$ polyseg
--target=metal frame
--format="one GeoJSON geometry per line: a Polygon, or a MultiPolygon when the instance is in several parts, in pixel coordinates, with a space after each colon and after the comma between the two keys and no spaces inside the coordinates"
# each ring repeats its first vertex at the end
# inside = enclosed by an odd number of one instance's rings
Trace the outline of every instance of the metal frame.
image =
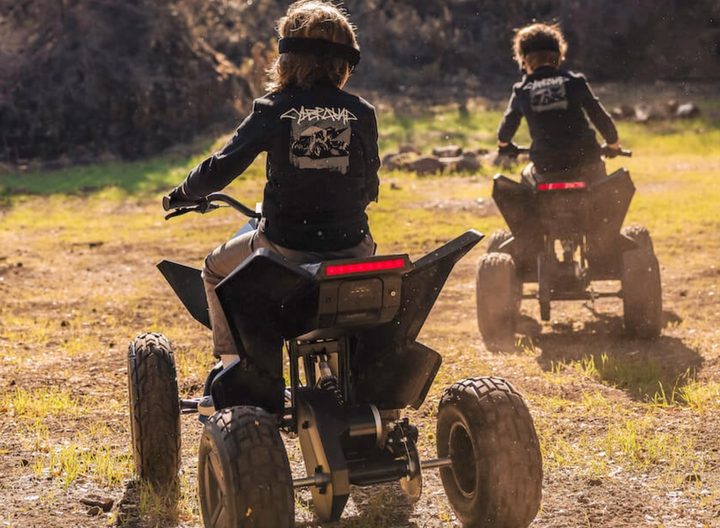
{"type": "MultiPolygon", "coordinates": [[[[416,450],[417,430],[406,419],[392,422],[386,439],[378,409],[401,409],[407,406],[420,407],[442,361],[438,353],[415,340],[455,263],[482,239],[481,234],[471,230],[412,264],[406,256],[407,265],[400,270],[329,279],[323,272],[327,265],[297,266],[266,250],[258,250],[215,288],[237,344],[247,357],[219,373],[212,383],[212,394],[217,408],[241,404],[253,404],[252,392],[260,390],[260,400],[254,402],[276,414],[280,427],[298,435],[308,476],[293,480],[293,487],[311,487],[316,513],[322,522],[339,519],[350,493],[350,484],[364,486],[399,480],[412,499],[422,491],[421,470],[448,467],[453,463],[449,458],[420,461],[416,450]],[[380,276],[383,300],[377,314],[359,318],[360,324],[353,324],[353,317],[342,319],[320,304],[335,297],[342,281],[360,281],[380,276]],[[256,377],[268,363],[263,358],[284,342],[290,358],[290,407],[264,398],[256,377]],[[315,388],[318,381],[314,366],[321,356],[330,358],[338,385],[334,391],[315,388]],[[303,387],[300,377],[301,361],[306,379],[303,387]],[[257,313],[268,319],[257,322],[257,313]]],[[[166,277],[196,319],[201,320],[202,304],[198,291],[199,271],[166,261],[160,265],[166,277]]],[[[183,414],[197,411],[197,400],[182,401],[183,414]]],[[[374,261],[384,257],[373,257],[362,261],[374,261]]]]}

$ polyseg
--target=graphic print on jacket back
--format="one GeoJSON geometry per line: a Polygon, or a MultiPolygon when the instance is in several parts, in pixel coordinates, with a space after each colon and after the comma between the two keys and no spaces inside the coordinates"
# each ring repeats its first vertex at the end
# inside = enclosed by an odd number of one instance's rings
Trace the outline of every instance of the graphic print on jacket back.
{"type": "Polygon", "coordinates": [[[531,109],[536,112],[542,112],[542,111],[567,109],[568,105],[565,83],[567,79],[561,76],[536,80],[528,83],[523,89],[530,91],[530,99],[531,109]]]}
{"type": "Polygon", "coordinates": [[[349,122],[358,120],[347,108],[332,108],[322,107],[306,108],[302,106],[298,109],[294,108],[281,115],[281,119],[292,119],[291,130],[290,151],[289,155],[291,163],[299,169],[320,169],[336,171],[342,174],[347,174],[349,167],[350,144],[352,132],[349,122]]]}

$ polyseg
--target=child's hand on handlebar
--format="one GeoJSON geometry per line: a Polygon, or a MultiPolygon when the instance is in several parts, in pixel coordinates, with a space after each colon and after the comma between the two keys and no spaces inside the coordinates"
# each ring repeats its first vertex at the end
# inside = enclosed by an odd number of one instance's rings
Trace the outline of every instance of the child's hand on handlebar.
{"type": "Polygon", "coordinates": [[[632,152],[629,150],[622,149],[619,142],[615,142],[617,143],[609,144],[606,143],[601,146],[602,151],[602,155],[608,158],[614,158],[618,156],[622,156],[631,157],[632,152]]]}
{"type": "Polygon", "coordinates": [[[512,142],[502,144],[498,142],[498,154],[513,158],[516,158],[520,154],[520,150],[516,144],[512,142]]]}
{"type": "Polygon", "coordinates": [[[171,209],[176,209],[182,207],[188,207],[200,205],[206,201],[204,197],[190,197],[186,195],[181,186],[179,186],[174,189],[166,196],[163,197],[163,208],[166,212],[171,209]]]}

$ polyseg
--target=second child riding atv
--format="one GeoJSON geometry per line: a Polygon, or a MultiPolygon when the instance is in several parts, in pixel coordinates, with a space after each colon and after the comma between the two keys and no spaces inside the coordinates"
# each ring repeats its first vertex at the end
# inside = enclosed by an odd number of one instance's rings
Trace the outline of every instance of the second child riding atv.
{"type": "MultiPolygon", "coordinates": [[[[498,230],[490,237],[487,253],[480,258],[477,271],[477,315],[479,329],[487,345],[492,348],[508,347],[513,342],[522,299],[538,299],[542,321],[549,321],[551,312],[551,302],[563,300],[593,300],[600,297],[619,296],[623,302],[625,330],[632,336],[650,338],[660,334],[662,326],[662,308],[660,270],[649,233],[644,227],[637,225],[622,228],[635,188],[628,171],[622,168],[604,178],[592,181],[584,181],[571,171],[566,178],[543,178],[541,182],[524,176],[521,184],[500,174],[495,176],[492,196],[510,230],[498,230]],[[612,292],[594,290],[592,282],[620,280],[620,289],[612,292]],[[524,283],[537,283],[537,291],[524,293],[524,283]]],[[[630,156],[631,152],[622,150],[621,155],[630,156]]]]}
{"type": "MultiPolygon", "coordinates": [[[[481,233],[469,231],[413,263],[405,254],[298,265],[264,249],[257,250],[215,288],[237,343],[242,343],[245,356],[223,370],[221,363],[208,377],[204,394],[212,397],[216,411],[205,423],[198,454],[199,503],[206,528],[294,528],[294,488],[310,487],[315,512],[321,522],[339,520],[353,486],[368,486],[397,481],[410,500],[418,500],[422,491],[422,470],[438,468],[450,504],[464,526],[480,528],[525,528],[533,519],[540,505],[542,478],[541,452],[532,419],[520,395],[502,378],[476,377],[456,382],[443,392],[436,415],[437,458],[421,461],[418,448],[419,430],[399,413],[407,407],[417,409],[422,404],[441,365],[441,355],[415,340],[455,263],[482,239],[481,233]],[[293,478],[281,433],[298,438],[307,474],[293,478]],[[286,388],[281,376],[279,385],[265,382],[273,363],[281,365],[283,346],[289,357],[286,388]]],[[[180,414],[197,412],[200,398],[180,400],[172,346],[162,334],[147,333],[136,337],[129,347],[128,368],[133,451],[137,476],[163,488],[174,484],[180,465],[180,414]]],[[[165,260],[158,267],[191,314],[203,325],[210,326],[200,270],[165,260]]],[[[194,210],[203,213],[216,209],[221,201],[252,217],[257,214],[224,194],[211,194],[202,205],[177,210],[168,217],[194,210]]]]}

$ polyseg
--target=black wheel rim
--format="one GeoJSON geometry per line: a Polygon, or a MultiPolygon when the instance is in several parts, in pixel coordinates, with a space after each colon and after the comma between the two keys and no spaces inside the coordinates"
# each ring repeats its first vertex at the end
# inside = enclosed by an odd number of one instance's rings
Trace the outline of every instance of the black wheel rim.
{"type": "Polygon", "coordinates": [[[461,423],[455,423],[451,429],[449,443],[449,453],[453,462],[452,467],[452,472],[459,490],[468,498],[474,496],[476,489],[476,477],[477,470],[475,454],[471,438],[465,426],[461,423]]]}
{"type": "Polygon", "coordinates": [[[213,450],[208,450],[205,456],[202,474],[200,475],[202,491],[201,501],[208,528],[222,528],[229,527],[229,521],[227,511],[225,505],[225,484],[223,480],[222,468],[217,455],[213,450]]]}

